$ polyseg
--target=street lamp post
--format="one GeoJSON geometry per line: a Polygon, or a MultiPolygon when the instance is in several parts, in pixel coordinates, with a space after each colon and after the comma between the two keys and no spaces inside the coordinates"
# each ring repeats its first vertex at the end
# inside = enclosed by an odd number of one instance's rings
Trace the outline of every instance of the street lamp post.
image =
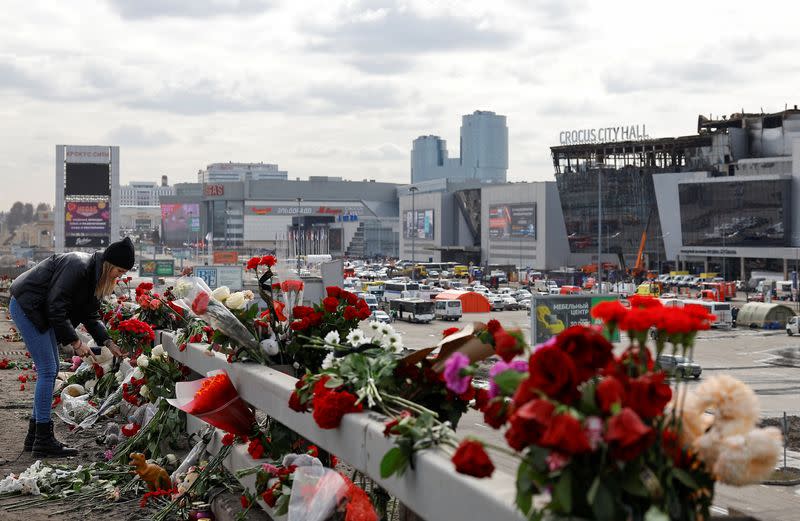
{"type": "Polygon", "coordinates": [[[602,173],[600,169],[597,170],[598,182],[598,212],[597,219],[598,217],[597,230],[598,254],[597,259],[598,293],[602,293],[602,266],[601,262],[602,244],[602,173]]]}
{"type": "MultiPolygon", "coordinates": [[[[660,276],[662,272],[661,256],[660,253],[660,247],[659,249],[657,244],[658,260],[658,271],[660,276]]],[[[658,237],[658,239],[662,240],[667,237],[672,233],[668,232],[658,237]]]]}
{"type": "Polygon", "coordinates": [[[298,213],[297,211],[298,219],[297,234],[297,238],[296,245],[297,243],[296,254],[296,268],[298,280],[300,277],[300,268],[301,264],[300,253],[300,243],[301,237],[300,230],[301,208],[301,204],[303,200],[301,197],[297,197],[296,199],[298,206],[298,213]]]}
{"type": "Polygon", "coordinates": [[[416,280],[415,260],[415,241],[418,223],[417,218],[415,207],[415,195],[418,190],[417,186],[411,186],[409,190],[412,196],[412,211],[413,229],[410,230],[412,242],[412,280],[416,280]]]}

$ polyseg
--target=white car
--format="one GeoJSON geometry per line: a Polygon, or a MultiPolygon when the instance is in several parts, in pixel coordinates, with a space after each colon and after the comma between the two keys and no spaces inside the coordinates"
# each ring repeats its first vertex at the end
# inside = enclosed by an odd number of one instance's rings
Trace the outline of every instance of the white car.
{"type": "Polygon", "coordinates": [[[377,321],[383,323],[391,323],[394,319],[384,311],[380,310],[377,310],[372,312],[370,319],[373,321],[377,321]]]}
{"type": "Polygon", "coordinates": [[[786,325],[786,331],[789,336],[796,334],[800,334],[800,316],[792,316],[788,321],[786,325]]]}
{"type": "Polygon", "coordinates": [[[496,296],[491,297],[487,297],[490,303],[491,311],[503,311],[505,308],[505,303],[503,298],[496,296]]]}
{"type": "Polygon", "coordinates": [[[513,297],[509,295],[505,295],[501,297],[504,303],[504,310],[516,310],[520,308],[518,301],[513,297]]]}
{"type": "Polygon", "coordinates": [[[529,311],[531,304],[531,300],[529,299],[523,299],[517,302],[520,308],[528,309],[529,311]]]}

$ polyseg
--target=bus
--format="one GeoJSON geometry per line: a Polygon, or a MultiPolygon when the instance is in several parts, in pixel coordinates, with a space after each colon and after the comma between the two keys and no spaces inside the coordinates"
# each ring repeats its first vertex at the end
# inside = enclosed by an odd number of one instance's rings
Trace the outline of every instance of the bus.
{"type": "Polygon", "coordinates": [[[384,290],[383,299],[386,301],[390,301],[401,298],[415,298],[419,296],[419,284],[414,282],[386,282],[384,285],[384,290]]]}
{"type": "Polygon", "coordinates": [[[384,287],[385,283],[381,281],[367,281],[362,283],[362,291],[371,295],[372,295],[379,301],[383,299],[384,291],[384,287]]]}
{"type": "Polygon", "coordinates": [[[430,323],[434,318],[434,302],[417,298],[399,298],[391,301],[390,306],[391,315],[396,319],[416,323],[430,323]]]}

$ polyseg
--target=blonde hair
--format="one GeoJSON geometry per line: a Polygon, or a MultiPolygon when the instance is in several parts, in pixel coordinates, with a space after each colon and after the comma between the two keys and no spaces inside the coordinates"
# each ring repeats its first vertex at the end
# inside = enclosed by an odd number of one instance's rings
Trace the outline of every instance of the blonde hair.
{"type": "Polygon", "coordinates": [[[111,275],[111,270],[116,267],[108,261],[104,261],[101,275],[96,287],[94,294],[97,299],[101,299],[113,293],[116,285],[116,277],[111,275]]]}

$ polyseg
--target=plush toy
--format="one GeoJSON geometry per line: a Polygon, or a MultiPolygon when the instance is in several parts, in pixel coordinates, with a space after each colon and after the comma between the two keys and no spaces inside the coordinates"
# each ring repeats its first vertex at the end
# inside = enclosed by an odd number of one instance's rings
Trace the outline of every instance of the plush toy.
{"type": "Polygon", "coordinates": [[[168,490],[172,488],[172,484],[168,474],[162,467],[154,464],[148,464],[143,453],[130,453],[130,465],[136,469],[131,474],[138,474],[141,479],[146,483],[150,492],[161,490],[168,490]]]}
{"type": "Polygon", "coordinates": [[[103,434],[97,437],[98,444],[107,446],[108,447],[112,447],[118,445],[122,440],[122,436],[120,426],[115,422],[109,422],[103,434]]]}

